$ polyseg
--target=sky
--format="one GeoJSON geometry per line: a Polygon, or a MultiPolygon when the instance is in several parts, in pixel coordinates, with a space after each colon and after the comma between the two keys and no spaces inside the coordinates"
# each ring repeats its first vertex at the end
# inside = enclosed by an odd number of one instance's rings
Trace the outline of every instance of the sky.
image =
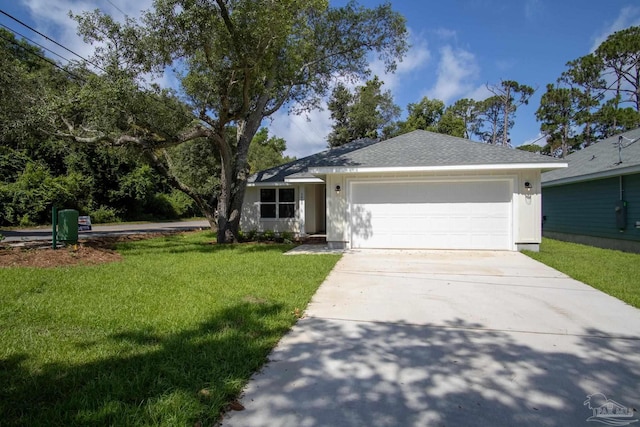
{"type": "MultiPolygon", "coordinates": [[[[484,99],[490,94],[485,86],[499,84],[501,80],[514,80],[537,89],[529,104],[518,109],[510,135],[513,146],[517,146],[538,140],[541,135],[535,113],[547,84],[555,81],[566,68],[566,63],[591,52],[613,32],[640,24],[640,3],[636,0],[451,0],[445,1],[391,0],[392,7],[406,18],[411,48],[394,75],[385,75],[381,64],[372,59],[370,70],[384,81],[384,88],[391,91],[396,104],[401,107],[405,117],[407,104],[418,102],[425,96],[440,99],[449,105],[462,98],[484,99]]],[[[88,56],[93,48],[76,36],[76,23],[68,17],[69,10],[77,13],[98,8],[122,21],[125,15],[136,17],[153,3],[148,0],[0,0],[1,9],[81,55],[88,56]]],[[[292,115],[284,108],[264,122],[272,135],[284,138],[288,144],[286,154],[300,158],[325,149],[332,122],[326,108],[303,115],[292,115]]],[[[68,58],[74,57],[4,15],[0,15],[0,22],[68,58]]],[[[381,4],[379,0],[359,0],[360,4],[371,8],[381,4]]],[[[167,75],[160,83],[166,86],[174,86],[177,80],[167,75]]],[[[331,0],[331,7],[344,5],[346,0],[331,0]]]]}

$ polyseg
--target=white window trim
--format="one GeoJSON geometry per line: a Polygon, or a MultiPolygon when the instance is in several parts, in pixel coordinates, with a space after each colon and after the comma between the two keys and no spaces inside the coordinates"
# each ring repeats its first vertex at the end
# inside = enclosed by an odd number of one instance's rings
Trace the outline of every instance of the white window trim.
{"type": "Polygon", "coordinates": [[[266,190],[271,190],[275,191],[275,202],[262,202],[261,197],[261,191],[259,195],[259,199],[258,203],[260,207],[259,209],[260,221],[266,221],[289,220],[296,219],[297,208],[296,203],[296,192],[295,188],[290,188],[294,193],[293,201],[289,202],[280,202],[280,190],[284,188],[263,188],[266,190]],[[264,205],[275,205],[275,217],[263,217],[261,211],[261,206],[264,205]],[[293,216],[289,217],[280,217],[280,205],[293,205],[294,211],[293,216]]]}

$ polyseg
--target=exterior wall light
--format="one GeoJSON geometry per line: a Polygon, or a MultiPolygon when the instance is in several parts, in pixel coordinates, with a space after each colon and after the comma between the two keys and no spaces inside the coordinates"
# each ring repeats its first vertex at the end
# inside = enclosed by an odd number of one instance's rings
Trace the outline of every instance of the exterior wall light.
{"type": "Polygon", "coordinates": [[[340,194],[341,190],[341,186],[340,185],[336,185],[335,190],[336,193],[339,194],[340,194]]]}
{"type": "Polygon", "coordinates": [[[527,180],[524,184],[524,186],[527,192],[531,192],[532,188],[532,186],[530,182],[528,181],[527,180]]]}

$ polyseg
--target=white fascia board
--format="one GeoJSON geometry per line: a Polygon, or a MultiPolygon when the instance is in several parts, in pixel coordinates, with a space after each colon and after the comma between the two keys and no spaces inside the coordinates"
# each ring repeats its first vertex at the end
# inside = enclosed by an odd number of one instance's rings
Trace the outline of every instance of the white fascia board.
{"type": "Polygon", "coordinates": [[[247,187],[289,187],[292,185],[291,183],[279,181],[280,182],[255,182],[247,183],[247,187]]]}
{"type": "Polygon", "coordinates": [[[632,174],[636,173],[640,173],[640,165],[635,165],[630,167],[617,169],[582,175],[557,179],[552,181],[541,182],[542,187],[548,187],[567,184],[606,178],[632,174]]]}
{"type": "Polygon", "coordinates": [[[309,173],[316,174],[335,174],[358,173],[385,173],[389,172],[393,173],[398,172],[402,173],[411,172],[434,172],[449,171],[508,170],[536,169],[545,170],[558,169],[567,167],[569,163],[522,163],[518,164],[493,164],[471,165],[426,166],[410,167],[350,167],[346,166],[340,167],[325,167],[309,168],[309,173]]]}
{"type": "Polygon", "coordinates": [[[325,182],[321,179],[316,177],[285,177],[285,182],[292,183],[323,183],[325,182]]]}

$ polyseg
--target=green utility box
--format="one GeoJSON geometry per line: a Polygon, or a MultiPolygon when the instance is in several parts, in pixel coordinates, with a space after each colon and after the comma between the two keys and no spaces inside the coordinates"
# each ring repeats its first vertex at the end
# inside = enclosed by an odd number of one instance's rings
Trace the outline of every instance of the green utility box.
{"type": "Polygon", "coordinates": [[[63,242],[77,243],[78,239],[78,222],[79,214],[78,210],[68,209],[58,211],[57,240],[63,242]]]}

